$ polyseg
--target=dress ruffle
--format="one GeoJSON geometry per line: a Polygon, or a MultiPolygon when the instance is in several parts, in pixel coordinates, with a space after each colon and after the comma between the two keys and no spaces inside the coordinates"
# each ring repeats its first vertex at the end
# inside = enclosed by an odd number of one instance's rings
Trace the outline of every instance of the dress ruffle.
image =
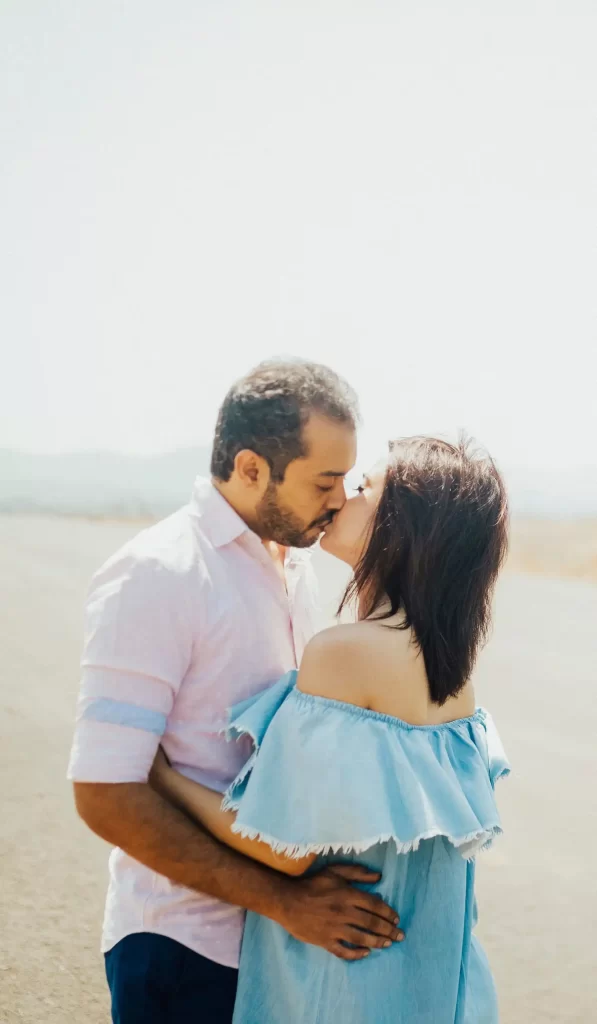
{"type": "Polygon", "coordinates": [[[230,714],[228,737],[251,736],[255,751],[224,795],[224,806],[238,812],[233,830],[249,838],[260,838],[277,851],[298,859],[309,854],[361,853],[378,844],[393,840],[399,854],[415,851],[421,841],[443,835],[467,860],[489,846],[502,830],[494,796],[494,783],[509,772],[509,766],[491,716],[481,708],[471,717],[437,726],[413,726],[393,717],[334,700],[308,695],[296,690],[296,671],[289,673],[267,691],[236,706],[230,714]]]}

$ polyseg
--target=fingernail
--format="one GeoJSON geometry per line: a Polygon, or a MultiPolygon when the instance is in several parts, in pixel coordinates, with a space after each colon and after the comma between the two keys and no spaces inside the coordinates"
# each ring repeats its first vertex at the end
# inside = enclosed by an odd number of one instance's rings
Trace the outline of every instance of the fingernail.
{"type": "Polygon", "coordinates": [[[386,948],[390,947],[392,944],[391,940],[388,940],[384,942],[383,947],[386,948]]]}
{"type": "Polygon", "coordinates": [[[399,916],[396,916],[394,920],[394,924],[398,924],[400,920],[399,916]]]}
{"type": "Polygon", "coordinates": [[[401,941],[404,940],[405,936],[405,933],[403,932],[399,932],[397,941],[401,941]]]}

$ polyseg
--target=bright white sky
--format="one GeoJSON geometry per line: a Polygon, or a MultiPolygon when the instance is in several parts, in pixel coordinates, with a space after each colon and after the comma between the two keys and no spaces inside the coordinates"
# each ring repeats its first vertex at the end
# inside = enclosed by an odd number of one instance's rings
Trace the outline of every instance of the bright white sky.
{"type": "Polygon", "coordinates": [[[94,448],[149,452],[208,442],[219,402],[232,379],[266,355],[293,353],[327,362],[345,374],[361,393],[366,423],[364,449],[374,451],[389,435],[469,429],[505,463],[538,466],[597,464],[595,395],[597,374],[597,9],[593,0],[470,0],[281,0],[55,1],[2,0],[0,19],[0,212],[3,223],[0,268],[3,368],[0,383],[0,446],[49,451],[94,448]]]}

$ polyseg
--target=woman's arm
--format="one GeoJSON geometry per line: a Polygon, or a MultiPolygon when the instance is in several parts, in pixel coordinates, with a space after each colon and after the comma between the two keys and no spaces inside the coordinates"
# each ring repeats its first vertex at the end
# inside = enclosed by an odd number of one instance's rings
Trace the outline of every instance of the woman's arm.
{"type": "Polygon", "coordinates": [[[222,795],[178,773],[170,766],[164,752],[159,748],[149,779],[151,786],[170,802],[198,821],[220,841],[248,857],[286,874],[296,876],[304,874],[314,861],[316,855],[311,855],[298,859],[275,853],[268,844],[258,839],[244,838],[231,830],[236,818],[236,812],[222,810],[222,795]]]}

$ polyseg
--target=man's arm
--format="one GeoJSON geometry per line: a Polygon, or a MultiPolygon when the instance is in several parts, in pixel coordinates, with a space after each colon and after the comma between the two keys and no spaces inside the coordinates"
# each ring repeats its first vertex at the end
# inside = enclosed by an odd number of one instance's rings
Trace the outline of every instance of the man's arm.
{"type": "Polygon", "coordinates": [[[219,844],[151,789],[146,782],[179,689],[190,667],[201,612],[200,597],[176,562],[146,556],[129,547],[107,563],[94,579],[86,605],[86,639],[78,716],[69,769],[79,813],[92,830],[143,864],[179,884],[274,918],[297,938],[324,947],[347,959],[359,959],[366,947],[379,946],[395,935],[394,912],[377,898],[349,886],[348,880],[373,883],[377,878],[359,868],[344,871],[344,877],[328,872],[307,881],[285,878],[219,844]],[[344,940],[363,948],[355,952],[339,944],[344,940]]]}
{"type": "Polygon", "coordinates": [[[396,913],[377,897],[353,887],[352,882],[374,883],[380,876],[357,866],[338,866],[308,879],[293,879],[277,873],[223,845],[199,828],[145,783],[108,784],[74,782],[77,811],[87,825],[104,840],[123,849],[130,856],[176,883],[259,913],[276,921],[300,941],[321,946],[342,959],[357,960],[367,956],[370,948],[381,948],[401,938],[396,913]],[[359,948],[349,948],[342,943],[349,943],[359,948]]]}
{"type": "Polygon", "coordinates": [[[279,907],[285,894],[284,879],[224,846],[146,784],[129,783],[119,784],[74,783],[75,800],[78,813],[92,831],[149,868],[183,886],[264,914],[276,903],[279,907]]]}
{"type": "Polygon", "coordinates": [[[298,858],[275,852],[269,844],[257,838],[250,838],[232,830],[237,816],[235,811],[222,809],[223,795],[189,778],[171,768],[161,746],[153,765],[149,779],[151,786],[167,800],[197,822],[215,838],[243,855],[279,872],[297,877],[304,874],[316,860],[316,854],[311,854],[298,858]]]}

